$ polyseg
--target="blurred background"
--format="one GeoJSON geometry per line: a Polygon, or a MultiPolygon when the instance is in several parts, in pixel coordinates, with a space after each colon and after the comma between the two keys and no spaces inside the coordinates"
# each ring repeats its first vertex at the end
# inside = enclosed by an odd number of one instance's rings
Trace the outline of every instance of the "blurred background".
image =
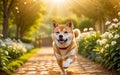
{"type": "MultiPolygon", "coordinates": [[[[56,20],[59,23],[65,23],[69,20],[72,20],[74,27],[80,29],[81,33],[81,35],[79,41],[79,47],[78,52],[79,54],[88,58],[96,62],[101,64],[104,67],[110,70],[111,72],[115,70],[116,71],[120,74],[120,0],[0,0],[0,75],[9,75],[12,73],[19,67],[23,64],[32,56],[38,51],[39,51],[41,47],[45,46],[44,48],[46,49],[49,45],[51,50],[52,48],[52,41],[51,37],[52,27],[52,20],[56,20]]],[[[116,75],[117,74],[110,74],[112,75],[116,75]]],[[[91,70],[94,70],[92,67],[91,70]]],[[[95,67],[96,72],[97,71],[98,72],[95,67]]]]}
{"type": "Polygon", "coordinates": [[[120,9],[120,1],[118,0],[1,0],[0,3],[0,33],[4,35],[2,36],[5,38],[9,37],[12,38],[21,39],[22,41],[30,43],[40,38],[44,38],[49,37],[51,36],[51,32],[52,26],[51,24],[53,19],[59,22],[60,23],[65,23],[69,20],[72,20],[75,28],[79,28],[81,31],[82,32],[84,28],[88,28],[92,27],[98,32],[104,33],[106,30],[107,26],[105,26],[105,22],[107,21],[111,21],[114,18],[120,18],[116,16],[120,9]]]}

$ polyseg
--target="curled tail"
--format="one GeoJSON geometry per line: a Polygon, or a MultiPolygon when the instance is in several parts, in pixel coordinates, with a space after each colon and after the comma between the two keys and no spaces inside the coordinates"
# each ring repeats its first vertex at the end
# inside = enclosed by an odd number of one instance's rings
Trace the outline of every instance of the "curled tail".
{"type": "Polygon", "coordinates": [[[73,31],[76,39],[78,40],[80,36],[80,32],[81,33],[79,29],[74,29],[73,31]]]}

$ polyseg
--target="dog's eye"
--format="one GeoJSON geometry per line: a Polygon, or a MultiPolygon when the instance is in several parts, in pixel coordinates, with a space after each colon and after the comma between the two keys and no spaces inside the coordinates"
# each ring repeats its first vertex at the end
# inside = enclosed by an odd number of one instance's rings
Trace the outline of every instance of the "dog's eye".
{"type": "Polygon", "coordinates": [[[64,33],[68,33],[66,30],[64,33]]]}
{"type": "Polygon", "coordinates": [[[59,32],[55,32],[58,34],[59,34],[59,32]]]}

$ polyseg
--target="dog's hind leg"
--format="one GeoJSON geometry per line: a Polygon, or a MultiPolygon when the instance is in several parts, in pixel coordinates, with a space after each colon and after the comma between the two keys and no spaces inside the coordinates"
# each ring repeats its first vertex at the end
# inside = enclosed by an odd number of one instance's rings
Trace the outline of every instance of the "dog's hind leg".
{"type": "Polygon", "coordinates": [[[57,62],[59,66],[62,71],[62,75],[66,75],[65,72],[64,68],[63,67],[63,60],[61,59],[57,59],[57,62]]]}

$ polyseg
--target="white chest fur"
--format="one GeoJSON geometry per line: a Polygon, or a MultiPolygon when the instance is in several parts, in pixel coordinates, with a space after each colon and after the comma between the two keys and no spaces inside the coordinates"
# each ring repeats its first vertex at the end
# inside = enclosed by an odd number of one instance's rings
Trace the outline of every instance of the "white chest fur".
{"type": "Polygon", "coordinates": [[[67,50],[60,50],[61,55],[60,55],[57,53],[55,53],[56,58],[59,59],[61,58],[64,59],[72,55],[75,55],[76,51],[77,50],[73,49],[68,53],[66,55],[67,50]]]}

